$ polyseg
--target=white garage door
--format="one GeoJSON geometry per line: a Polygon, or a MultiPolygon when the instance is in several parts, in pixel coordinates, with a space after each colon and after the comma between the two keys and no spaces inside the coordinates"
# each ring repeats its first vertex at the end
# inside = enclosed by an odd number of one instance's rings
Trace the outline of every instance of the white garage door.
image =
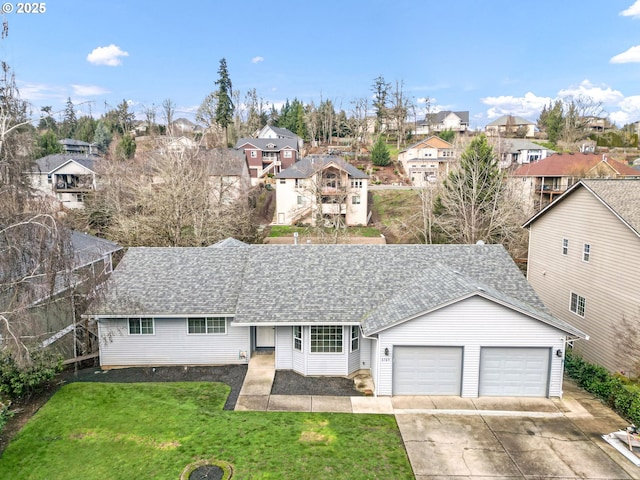
{"type": "Polygon", "coordinates": [[[393,351],[393,395],[461,395],[462,368],[462,347],[396,346],[393,351]]]}
{"type": "Polygon", "coordinates": [[[532,397],[544,397],[548,396],[550,348],[490,348],[486,347],[481,349],[479,396],[509,396],[532,397]]]}

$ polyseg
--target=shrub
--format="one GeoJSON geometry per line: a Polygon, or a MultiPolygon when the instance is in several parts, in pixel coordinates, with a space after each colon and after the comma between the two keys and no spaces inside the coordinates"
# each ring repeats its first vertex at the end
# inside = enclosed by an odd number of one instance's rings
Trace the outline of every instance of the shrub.
{"type": "Polygon", "coordinates": [[[11,402],[9,399],[4,401],[0,401],[0,432],[3,428],[5,426],[9,419],[13,414],[10,410],[11,402]]]}
{"type": "Polygon", "coordinates": [[[10,398],[17,398],[30,395],[39,391],[61,371],[62,367],[62,359],[54,357],[44,352],[36,352],[31,355],[31,364],[24,367],[19,366],[15,360],[11,355],[6,353],[0,354],[0,393],[6,395],[10,398]]]}
{"type": "Polygon", "coordinates": [[[600,399],[622,416],[635,424],[640,424],[640,387],[617,375],[612,374],[602,367],[588,362],[572,352],[568,351],[565,358],[565,371],[568,376],[575,380],[577,384],[600,399]]]}

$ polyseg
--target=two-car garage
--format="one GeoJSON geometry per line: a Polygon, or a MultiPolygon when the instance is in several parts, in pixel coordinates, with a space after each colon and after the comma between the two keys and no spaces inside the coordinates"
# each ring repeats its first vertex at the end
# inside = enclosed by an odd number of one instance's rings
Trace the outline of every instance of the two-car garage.
{"type": "MultiPolygon", "coordinates": [[[[501,396],[544,397],[549,396],[550,348],[524,347],[481,347],[479,353],[479,372],[468,377],[477,379],[477,396],[501,396]]],[[[448,395],[457,396],[462,394],[464,374],[465,356],[464,348],[459,346],[394,346],[393,351],[393,395],[448,395]]],[[[478,365],[478,362],[468,362],[468,365],[478,365]]]]}

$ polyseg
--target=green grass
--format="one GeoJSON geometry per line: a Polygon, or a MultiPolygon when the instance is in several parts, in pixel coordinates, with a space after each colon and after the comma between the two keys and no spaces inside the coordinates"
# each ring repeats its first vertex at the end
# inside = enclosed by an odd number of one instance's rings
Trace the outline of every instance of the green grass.
{"type": "Polygon", "coordinates": [[[386,226],[390,226],[399,219],[403,219],[414,214],[420,210],[420,201],[418,196],[414,190],[376,190],[373,196],[372,209],[376,212],[382,223],[386,226]]]}
{"type": "MultiPolygon", "coordinates": [[[[292,236],[295,231],[302,235],[313,236],[316,229],[309,227],[300,227],[281,225],[275,225],[270,227],[269,237],[281,237],[292,236]]],[[[352,236],[375,237],[380,236],[381,233],[379,229],[372,227],[347,227],[346,233],[352,236]]],[[[333,229],[329,228],[325,228],[325,233],[332,233],[333,229]]]]}
{"type": "Polygon", "coordinates": [[[195,460],[216,458],[231,463],[234,469],[234,479],[287,479],[328,478],[365,479],[414,478],[393,416],[311,413],[237,412],[221,410],[230,389],[226,385],[214,383],[111,384],[75,383],[64,386],[52,398],[28,423],[10,444],[0,459],[0,479],[159,479],[176,480],[185,466],[195,460]]]}

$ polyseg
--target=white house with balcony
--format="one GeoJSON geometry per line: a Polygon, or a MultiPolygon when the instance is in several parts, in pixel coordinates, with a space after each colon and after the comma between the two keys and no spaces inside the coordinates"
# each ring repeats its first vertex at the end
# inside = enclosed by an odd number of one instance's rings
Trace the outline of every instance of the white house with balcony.
{"type": "Polygon", "coordinates": [[[54,154],[38,159],[33,163],[30,173],[31,186],[40,194],[55,198],[65,208],[84,208],[84,199],[86,194],[96,188],[96,174],[94,164],[99,157],[90,155],[78,155],[54,154]]]}
{"type": "Polygon", "coordinates": [[[276,175],[276,215],[275,224],[284,225],[293,225],[299,223],[315,225],[322,221],[325,225],[340,226],[367,225],[368,205],[368,175],[347,162],[343,158],[335,156],[310,156],[303,159],[276,175]]]}

